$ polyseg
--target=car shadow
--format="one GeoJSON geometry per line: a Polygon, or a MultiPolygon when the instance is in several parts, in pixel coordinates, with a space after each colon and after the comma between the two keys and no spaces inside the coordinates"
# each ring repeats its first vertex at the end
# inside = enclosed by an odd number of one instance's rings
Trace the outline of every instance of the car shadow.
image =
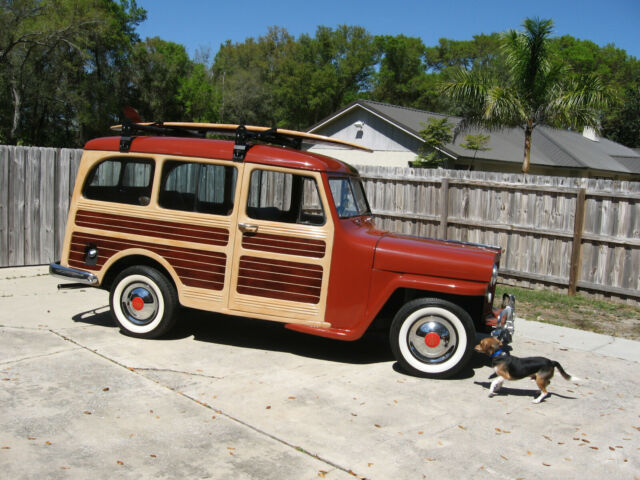
{"type": "Polygon", "coordinates": [[[105,306],[83,312],[77,314],[72,317],[72,320],[77,323],[83,323],[96,326],[107,327],[116,327],[109,310],[109,305],[105,306]]]}
{"type": "MultiPolygon", "coordinates": [[[[301,333],[286,329],[283,324],[244,317],[239,317],[184,308],[177,311],[178,319],[174,328],[167,334],[153,341],[158,342],[169,341],[192,337],[195,341],[246,348],[278,352],[285,352],[304,357],[349,364],[374,364],[394,361],[386,332],[367,332],[361,339],[354,341],[342,341],[301,333]]],[[[117,328],[111,316],[108,305],[76,314],[72,317],[73,321],[101,327],[117,328]]],[[[475,377],[475,371],[490,364],[487,357],[474,352],[468,364],[450,379],[466,379],[475,377]]],[[[395,361],[392,365],[393,370],[402,375],[408,375],[395,361]]]]}
{"type": "MultiPolygon", "coordinates": [[[[159,342],[175,340],[192,337],[195,341],[253,349],[291,353],[296,355],[342,363],[361,364],[369,364],[387,362],[394,360],[386,334],[374,332],[366,333],[361,339],[354,341],[340,341],[297,332],[286,329],[282,323],[265,321],[244,317],[239,317],[182,308],[177,313],[178,318],[175,326],[168,334],[152,341],[159,342]]],[[[109,328],[117,328],[109,311],[109,307],[105,306],[76,314],[72,318],[74,322],[109,328]]]]}

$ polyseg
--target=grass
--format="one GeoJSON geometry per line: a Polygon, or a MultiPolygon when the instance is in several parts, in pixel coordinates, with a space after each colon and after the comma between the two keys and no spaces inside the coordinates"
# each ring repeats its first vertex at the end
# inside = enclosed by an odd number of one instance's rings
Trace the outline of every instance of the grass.
{"type": "Polygon", "coordinates": [[[640,341],[640,307],[602,300],[595,299],[579,294],[572,297],[562,293],[540,290],[533,290],[503,285],[499,285],[496,292],[496,298],[499,302],[505,292],[513,293],[516,298],[516,315],[525,319],[542,322],[640,341]]]}

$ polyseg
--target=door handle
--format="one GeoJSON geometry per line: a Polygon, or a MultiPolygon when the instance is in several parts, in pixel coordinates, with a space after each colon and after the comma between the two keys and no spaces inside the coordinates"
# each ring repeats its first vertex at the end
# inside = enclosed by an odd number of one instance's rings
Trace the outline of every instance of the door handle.
{"type": "Polygon", "coordinates": [[[239,223],[238,225],[240,230],[243,232],[248,233],[257,233],[258,229],[258,225],[252,224],[239,223]]]}

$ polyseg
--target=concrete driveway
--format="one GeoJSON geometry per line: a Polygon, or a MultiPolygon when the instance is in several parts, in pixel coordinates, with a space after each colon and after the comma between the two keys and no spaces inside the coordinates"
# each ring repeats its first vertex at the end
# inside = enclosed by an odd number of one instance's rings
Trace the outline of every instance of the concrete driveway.
{"type": "Polygon", "coordinates": [[[398,372],[385,338],[370,336],[351,344],[289,332],[278,324],[183,311],[176,331],[164,340],[141,340],[123,336],[110,322],[107,293],[92,289],[56,291],[57,280],[46,275],[47,267],[0,269],[0,478],[115,478],[334,479],[511,478],[640,478],[640,381],[637,342],[613,342],[610,338],[522,321],[513,346],[515,354],[550,356],[585,382],[577,386],[556,375],[550,389],[554,394],[539,405],[533,405],[534,384],[528,380],[506,384],[501,396],[487,398],[490,373],[487,360],[477,354],[469,368],[453,380],[424,380],[398,372]]]}

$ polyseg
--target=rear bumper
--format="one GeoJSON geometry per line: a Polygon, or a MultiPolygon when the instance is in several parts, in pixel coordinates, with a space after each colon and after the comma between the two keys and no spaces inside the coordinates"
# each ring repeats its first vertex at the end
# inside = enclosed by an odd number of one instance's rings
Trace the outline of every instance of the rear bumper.
{"type": "Polygon", "coordinates": [[[505,343],[509,343],[511,340],[515,330],[514,322],[515,322],[515,295],[505,293],[503,297],[501,309],[497,309],[485,319],[485,325],[492,327],[491,335],[497,337],[505,343]]]}
{"type": "Polygon", "coordinates": [[[77,283],[80,283],[92,286],[97,286],[99,282],[97,276],[93,273],[69,267],[62,266],[58,261],[49,265],[49,272],[52,276],[77,283]]]}

